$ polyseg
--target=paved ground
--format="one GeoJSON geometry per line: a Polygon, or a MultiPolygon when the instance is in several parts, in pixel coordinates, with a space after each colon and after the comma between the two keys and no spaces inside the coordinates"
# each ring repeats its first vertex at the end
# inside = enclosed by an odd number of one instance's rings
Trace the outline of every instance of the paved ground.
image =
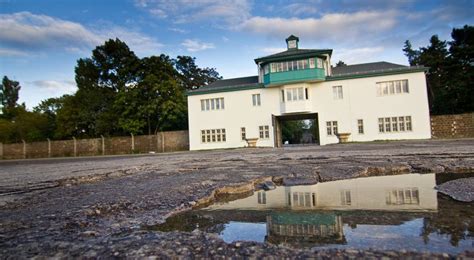
{"type": "Polygon", "coordinates": [[[141,230],[141,225],[160,223],[168,216],[178,211],[187,209],[206,198],[213,198],[214,191],[239,191],[223,187],[241,185],[240,191],[248,190],[252,181],[270,178],[275,180],[315,182],[357,177],[418,172],[474,172],[474,139],[442,141],[408,141],[388,143],[376,143],[294,147],[282,149],[244,149],[131,156],[53,159],[18,161],[0,161],[0,198],[3,202],[0,212],[0,255],[18,257],[49,256],[65,257],[72,256],[129,256],[134,257],[154,255],[161,257],[197,255],[206,257],[258,255],[303,256],[315,255],[323,257],[340,256],[410,256],[411,252],[385,252],[329,251],[313,252],[281,248],[264,244],[252,244],[245,250],[234,244],[228,245],[208,234],[183,233],[179,232],[167,233],[141,230]]]}

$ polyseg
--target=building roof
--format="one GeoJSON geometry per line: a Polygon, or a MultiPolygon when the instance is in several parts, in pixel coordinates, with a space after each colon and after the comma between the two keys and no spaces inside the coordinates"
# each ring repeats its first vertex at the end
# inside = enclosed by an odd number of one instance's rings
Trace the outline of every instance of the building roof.
{"type": "Polygon", "coordinates": [[[263,83],[258,83],[258,76],[249,76],[247,77],[234,78],[228,79],[218,80],[208,85],[200,87],[199,89],[193,90],[188,92],[188,95],[202,94],[218,92],[222,92],[240,90],[251,89],[263,87],[263,83]]]}
{"type": "Polygon", "coordinates": [[[369,63],[350,65],[335,67],[332,68],[332,72],[333,76],[343,75],[350,74],[358,73],[358,74],[366,72],[378,71],[383,70],[389,69],[404,68],[408,68],[407,66],[386,62],[372,62],[374,63],[369,63]]]}
{"type": "Polygon", "coordinates": [[[278,53],[262,57],[255,59],[255,61],[258,65],[259,62],[265,63],[275,61],[281,61],[286,60],[289,58],[307,58],[312,56],[316,56],[326,54],[332,55],[332,49],[288,49],[288,50],[278,53]]]}
{"type": "MultiPolygon", "coordinates": [[[[428,68],[421,66],[407,66],[386,62],[372,62],[374,63],[369,63],[350,65],[339,67],[332,67],[332,76],[326,78],[327,81],[366,77],[396,74],[424,71],[428,68]]],[[[212,93],[254,89],[260,88],[264,88],[264,83],[258,83],[258,76],[247,76],[249,77],[244,77],[220,80],[214,82],[210,84],[188,92],[188,95],[195,95],[212,93]]]]}
{"type": "Polygon", "coordinates": [[[374,63],[369,63],[350,65],[338,67],[332,67],[332,74],[330,77],[326,77],[326,80],[336,80],[344,78],[365,77],[380,75],[385,74],[397,74],[409,72],[425,71],[428,68],[421,66],[408,66],[386,62],[372,62],[374,63]]]}

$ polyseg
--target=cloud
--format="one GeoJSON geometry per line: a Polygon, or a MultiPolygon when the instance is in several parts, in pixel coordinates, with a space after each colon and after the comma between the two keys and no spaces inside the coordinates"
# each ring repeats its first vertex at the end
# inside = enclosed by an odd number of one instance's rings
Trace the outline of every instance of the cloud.
{"type": "Polygon", "coordinates": [[[23,57],[28,56],[28,53],[26,52],[12,49],[4,48],[0,48],[0,57],[23,57]]]}
{"type": "Polygon", "coordinates": [[[43,15],[38,15],[27,12],[21,12],[12,14],[0,14],[0,42],[8,46],[15,46],[24,49],[38,49],[62,47],[72,45],[85,47],[100,42],[100,37],[96,35],[80,24],[43,15]]]}
{"type": "Polygon", "coordinates": [[[105,24],[99,28],[88,28],[79,23],[64,20],[44,15],[33,14],[29,12],[21,12],[10,14],[0,14],[0,46],[4,51],[0,53],[1,56],[24,53],[24,54],[48,50],[61,50],[78,53],[89,51],[96,46],[104,43],[104,41],[110,38],[119,38],[127,43],[131,48],[143,53],[151,52],[156,53],[158,48],[163,47],[160,43],[154,39],[144,34],[111,24],[105,24]],[[5,49],[9,50],[7,53],[5,49]]]}
{"type": "Polygon", "coordinates": [[[255,16],[249,19],[237,27],[238,30],[251,32],[279,38],[284,38],[291,34],[297,35],[306,39],[315,40],[330,40],[347,41],[390,30],[397,24],[397,20],[398,12],[393,11],[362,11],[351,13],[332,13],[326,14],[318,18],[283,18],[279,17],[271,18],[255,16]]]}
{"type": "Polygon", "coordinates": [[[168,30],[179,33],[183,34],[188,33],[188,31],[180,28],[176,28],[172,27],[174,28],[169,28],[168,30]]]}
{"type": "Polygon", "coordinates": [[[215,48],[214,44],[210,43],[201,42],[200,40],[194,39],[186,39],[180,44],[185,47],[186,47],[187,51],[191,52],[195,52],[202,51],[208,49],[213,49],[215,48]]]}
{"type": "Polygon", "coordinates": [[[251,6],[248,0],[174,0],[135,0],[135,6],[148,11],[152,15],[160,19],[164,19],[172,17],[174,23],[191,23],[199,21],[209,21],[221,27],[224,23],[227,26],[233,26],[242,22],[247,19],[250,15],[251,6]]]}
{"type": "Polygon", "coordinates": [[[340,60],[344,61],[347,64],[363,63],[373,61],[380,61],[380,54],[384,52],[385,48],[381,46],[375,46],[377,47],[364,48],[342,49],[338,49],[334,54],[332,58],[332,63],[335,63],[340,60]]]}
{"type": "Polygon", "coordinates": [[[301,15],[316,14],[318,11],[314,3],[308,3],[293,3],[286,6],[283,9],[289,12],[291,15],[296,16],[301,15]]]}
{"type": "Polygon", "coordinates": [[[286,50],[286,48],[274,47],[266,47],[261,50],[265,53],[272,54],[282,52],[286,50]]]}
{"type": "Polygon", "coordinates": [[[33,86],[40,88],[41,90],[59,95],[66,94],[70,94],[74,93],[77,89],[76,85],[74,81],[66,80],[59,81],[53,80],[38,80],[30,82],[33,86]]]}

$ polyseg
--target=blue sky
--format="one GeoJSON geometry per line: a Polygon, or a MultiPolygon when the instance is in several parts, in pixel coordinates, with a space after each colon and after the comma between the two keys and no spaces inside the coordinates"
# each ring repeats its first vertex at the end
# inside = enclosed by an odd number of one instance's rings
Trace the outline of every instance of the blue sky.
{"type": "Polygon", "coordinates": [[[427,46],[430,35],[437,34],[442,39],[449,40],[452,28],[474,23],[474,0],[467,1],[367,0],[326,0],[285,1],[241,0],[87,0],[0,0],[0,74],[21,82],[20,102],[25,102],[29,109],[45,99],[75,92],[74,69],[77,59],[90,56],[93,49],[109,38],[118,38],[126,42],[133,51],[140,57],[164,53],[171,56],[188,55],[196,57],[199,66],[215,67],[224,78],[256,75],[255,58],[284,50],[286,37],[291,34],[300,36],[300,48],[333,48],[333,63],[342,60],[349,64],[381,61],[408,64],[402,52],[403,42],[409,38],[414,47],[427,46]]]}

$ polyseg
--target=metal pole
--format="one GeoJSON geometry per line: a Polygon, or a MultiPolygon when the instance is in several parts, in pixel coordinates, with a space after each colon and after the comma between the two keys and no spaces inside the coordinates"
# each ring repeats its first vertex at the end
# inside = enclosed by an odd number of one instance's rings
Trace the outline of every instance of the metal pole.
{"type": "Polygon", "coordinates": [[[132,132],[131,135],[131,145],[132,153],[134,153],[135,147],[134,136],[132,132]]]}

